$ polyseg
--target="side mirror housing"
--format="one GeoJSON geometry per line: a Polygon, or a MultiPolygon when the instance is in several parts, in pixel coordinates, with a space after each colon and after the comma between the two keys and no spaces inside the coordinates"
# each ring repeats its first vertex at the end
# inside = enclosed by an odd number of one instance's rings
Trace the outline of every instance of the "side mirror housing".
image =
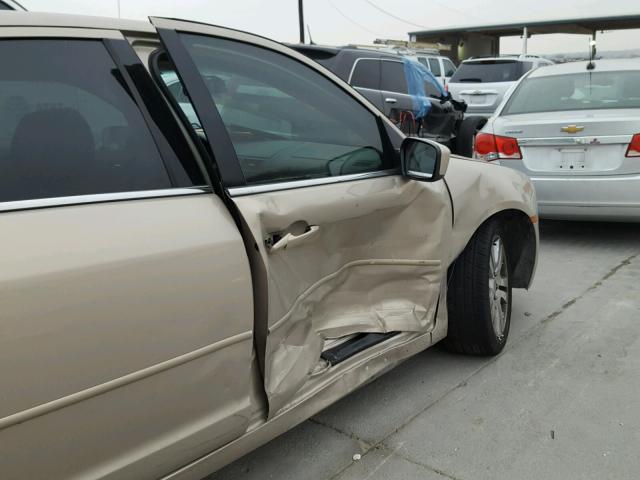
{"type": "Polygon", "coordinates": [[[403,141],[400,150],[401,164],[402,174],[407,177],[418,181],[433,182],[443,178],[447,170],[449,162],[450,151],[447,147],[425,139],[416,137],[406,137],[403,141]]]}

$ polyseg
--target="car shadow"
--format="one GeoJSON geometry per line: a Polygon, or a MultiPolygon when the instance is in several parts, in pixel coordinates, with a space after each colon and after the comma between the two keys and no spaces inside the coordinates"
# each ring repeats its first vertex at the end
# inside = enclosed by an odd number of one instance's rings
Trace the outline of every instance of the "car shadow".
{"type": "Polygon", "coordinates": [[[592,245],[599,242],[608,242],[599,245],[613,248],[622,245],[627,245],[632,242],[640,246],[640,223],[598,222],[588,222],[549,220],[540,220],[540,237],[542,245],[546,242],[562,243],[569,242],[574,246],[582,244],[588,244],[592,245]]]}

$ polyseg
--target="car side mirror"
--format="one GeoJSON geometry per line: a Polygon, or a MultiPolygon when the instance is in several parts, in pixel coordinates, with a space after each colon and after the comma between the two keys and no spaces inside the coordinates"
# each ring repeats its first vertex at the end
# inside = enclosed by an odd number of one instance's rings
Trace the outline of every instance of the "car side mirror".
{"type": "Polygon", "coordinates": [[[429,182],[436,181],[444,177],[449,163],[450,152],[447,147],[425,139],[416,137],[407,137],[403,140],[400,151],[402,175],[415,180],[429,182]]]}

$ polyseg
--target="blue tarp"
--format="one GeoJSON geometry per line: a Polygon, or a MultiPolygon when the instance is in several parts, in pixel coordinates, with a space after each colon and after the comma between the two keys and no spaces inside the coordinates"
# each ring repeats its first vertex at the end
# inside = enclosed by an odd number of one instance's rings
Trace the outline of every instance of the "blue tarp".
{"type": "Polygon", "coordinates": [[[413,112],[416,119],[423,118],[427,116],[431,108],[431,103],[425,92],[425,82],[432,84],[443,97],[445,92],[442,86],[429,70],[424,65],[412,58],[405,57],[403,61],[404,65],[404,70],[409,93],[412,97],[413,105],[413,112]]]}

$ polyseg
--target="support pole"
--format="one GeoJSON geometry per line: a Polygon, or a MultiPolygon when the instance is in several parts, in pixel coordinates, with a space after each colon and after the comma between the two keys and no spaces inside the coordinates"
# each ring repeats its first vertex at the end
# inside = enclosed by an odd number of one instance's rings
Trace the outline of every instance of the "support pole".
{"type": "Polygon", "coordinates": [[[298,9],[299,23],[299,27],[300,43],[304,44],[305,42],[304,20],[303,4],[303,0],[298,0],[298,9]]]}
{"type": "Polygon", "coordinates": [[[523,35],[522,56],[526,56],[528,52],[528,27],[525,26],[523,29],[523,35]]]}

